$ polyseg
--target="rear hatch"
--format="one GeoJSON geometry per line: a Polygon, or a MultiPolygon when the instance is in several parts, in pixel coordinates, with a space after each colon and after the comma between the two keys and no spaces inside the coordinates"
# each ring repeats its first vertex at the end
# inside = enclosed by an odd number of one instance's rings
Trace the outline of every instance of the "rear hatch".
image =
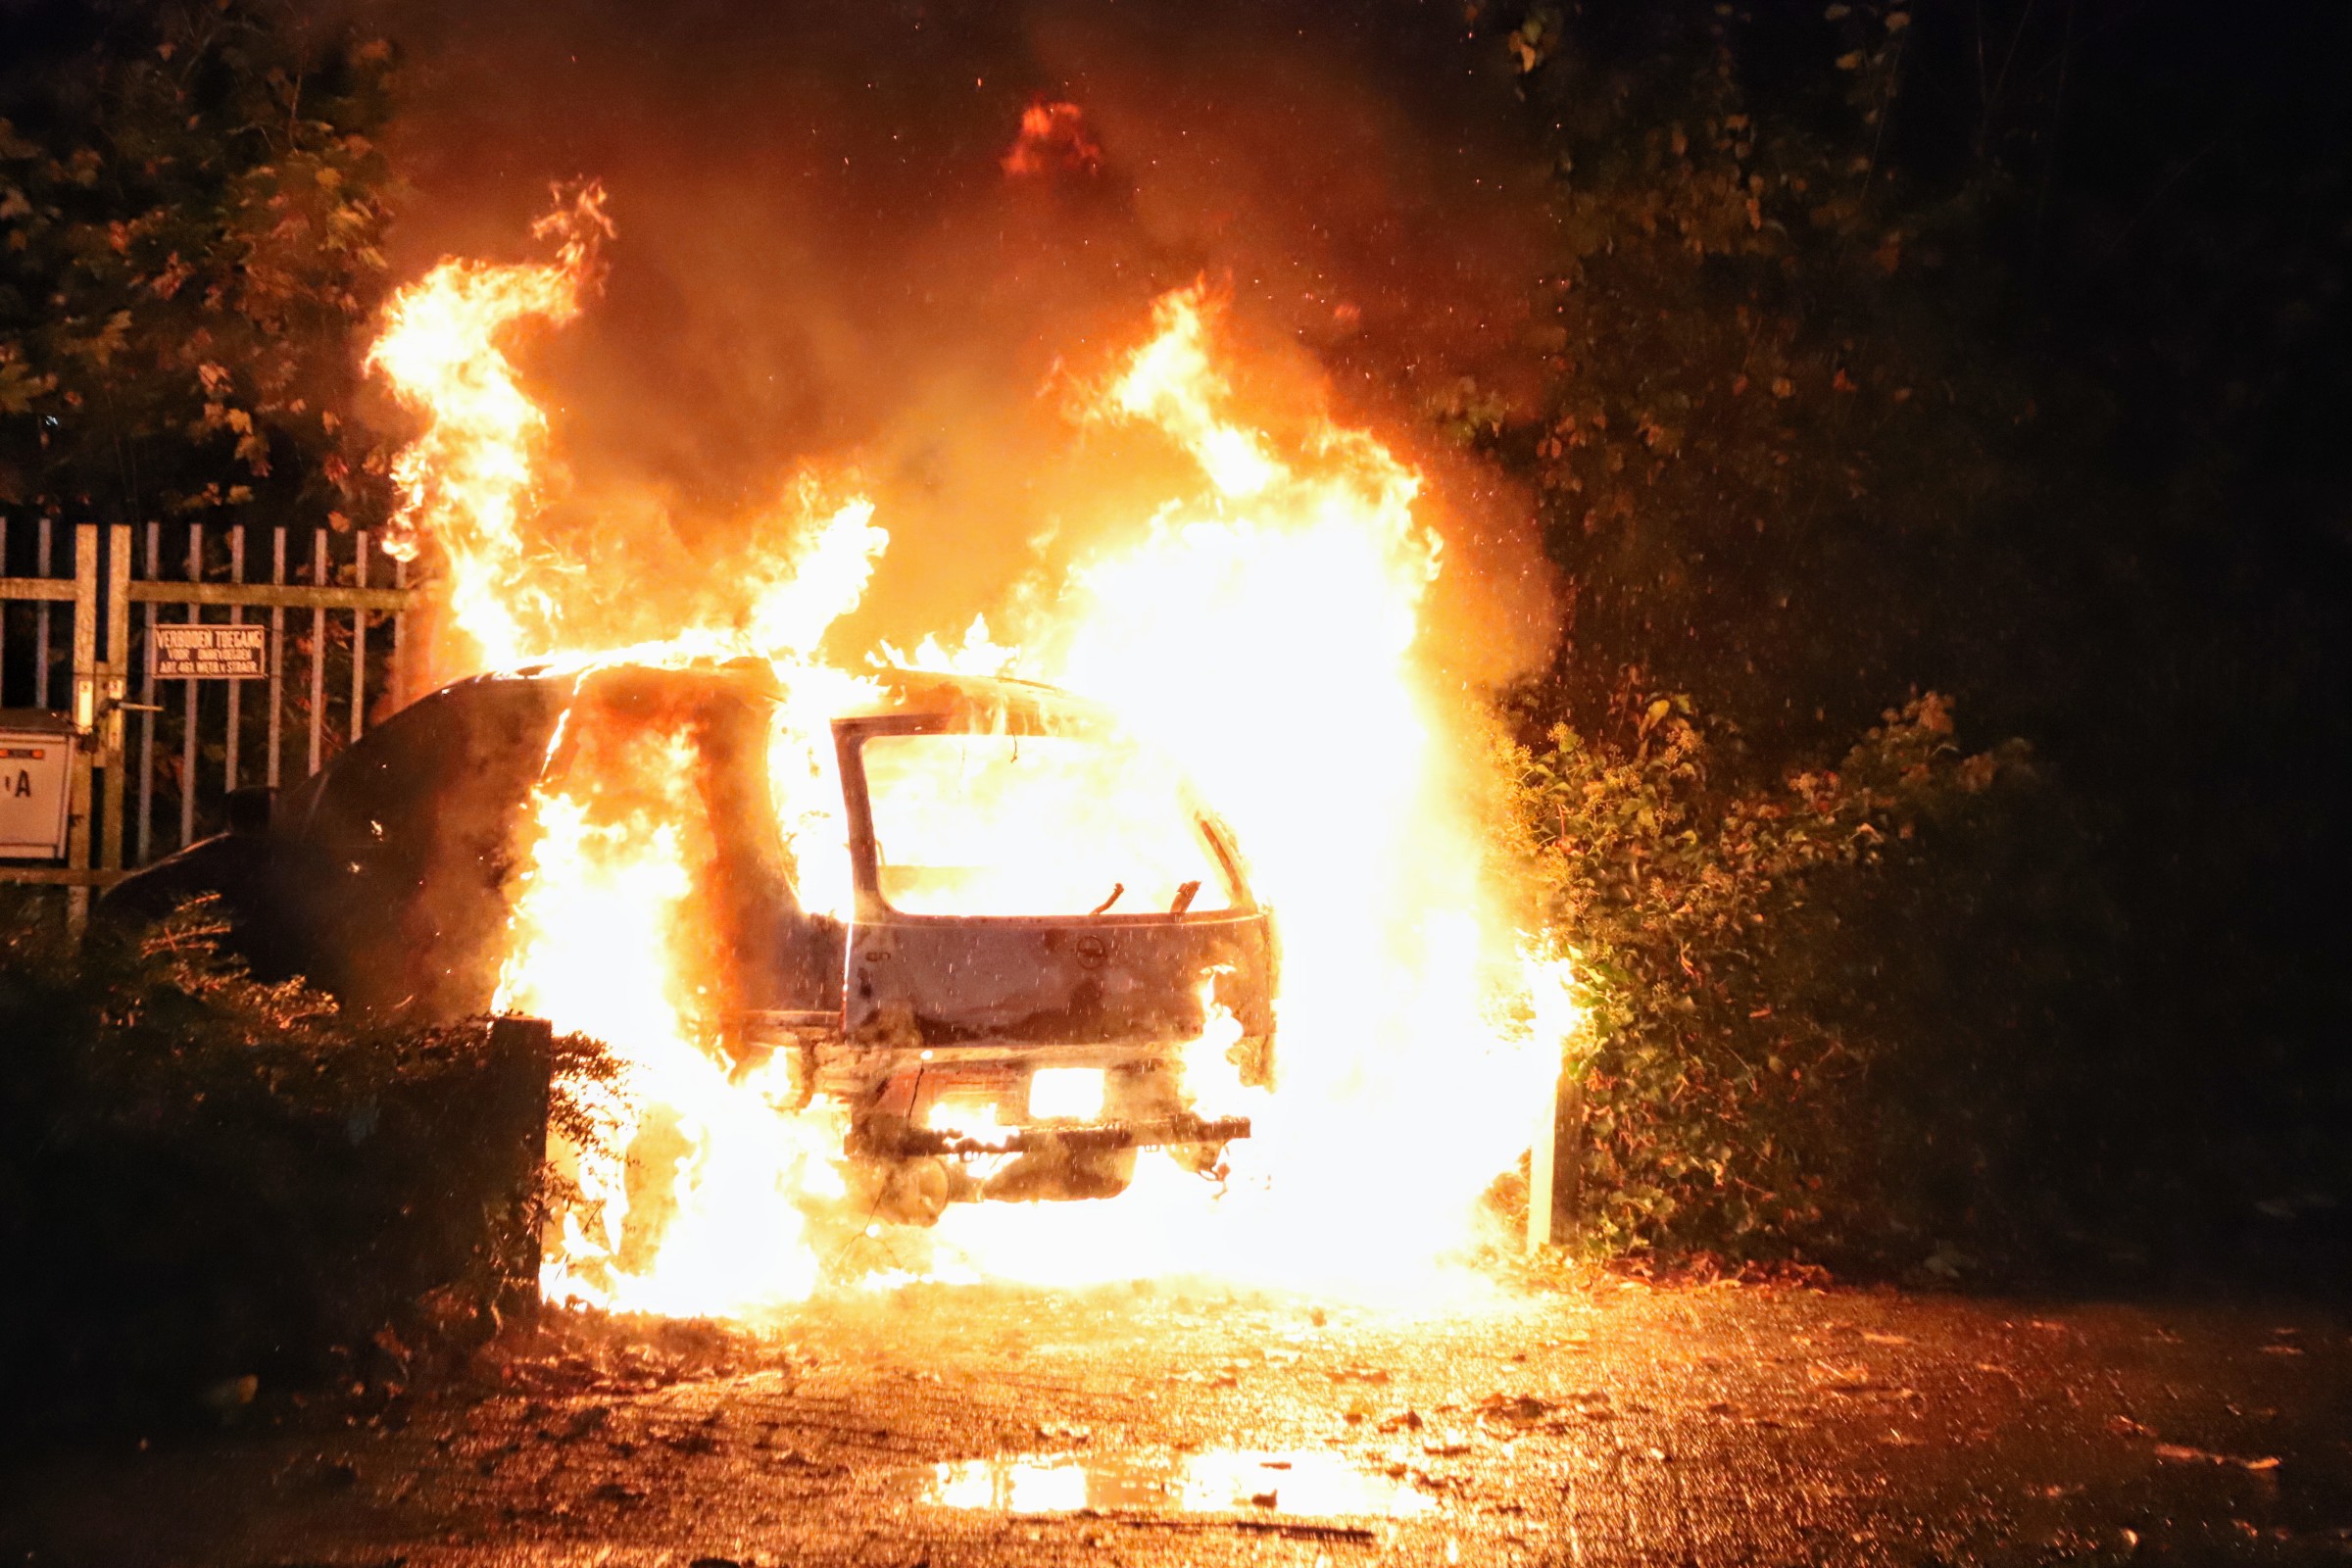
{"type": "Polygon", "coordinates": [[[1268,915],[1251,901],[1233,845],[1168,763],[1119,734],[1095,710],[1039,690],[986,703],[941,702],[835,724],[856,896],[843,989],[848,1049],[830,1076],[852,1094],[917,1070],[950,1097],[962,1084],[1019,1107],[1023,1079],[1040,1067],[1110,1068],[1115,1079],[1158,1068],[1208,1028],[1216,1011],[1232,1015],[1261,1078],[1271,1030],[1275,950],[1268,915]]]}

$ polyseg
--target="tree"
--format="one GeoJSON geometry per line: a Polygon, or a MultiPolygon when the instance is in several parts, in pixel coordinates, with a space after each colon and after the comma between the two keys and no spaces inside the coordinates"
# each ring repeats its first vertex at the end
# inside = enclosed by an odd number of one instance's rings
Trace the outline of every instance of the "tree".
{"type": "Polygon", "coordinates": [[[357,341],[383,290],[382,234],[393,181],[376,138],[388,115],[389,45],[307,26],[279,0],[200,0],[155,7],[86,0],[40,9],[14,23],[24,42],[0,81],[0,505],[64,518],[136,521],[165,516],[305,523],[371,521],[385,507],[378,443],[351,417],[357,341]]]}
{"type": "MultiPolygon", "coordinates": [[[[1441,416],[1532,488],[1572,602],[1568,648],[1529,703],[1531,739],[1556,717],[1600,736],[1621,691],[1689,691],[1710,714],[1709,784],[1734,803],[1821,764],[1891,694],[1931,685],[1984,731],[2032,739],[2037,784],[1889,879],[1820,869],[1809,965],[1843,964],[1846,983],[1811,994],[1874,1065],[1866,1128],[1897,1122],[1949,1177],[1939,1225],[2034,1215],[2015,1233],[2113,1256],[2239,1246],[2250,1224],[2312,1236],[2352,1193],[2340,1120],[2352,1103],[2341,1049],[2343,904],[2311,897],[2352,855],[2333,786],[2348,751],[2341,449],[2321,428],[2341,409],[2352,226],[2346,224],[2341,15],[2254,18],[2185,6],[1914,8],[1895,0],[1783,8],[1693,4],[1508,5],[1484,17],[1553,154],[1563,235],[1544,404],[1521,418],[1470,388],[1441,416]]],[[[1703,1035],[1634,1021],[1674,1052],[1745,1052],[1731,1015],[1703,1035]]]]}
{"type": "Polygon", "coordinates": [[[1803,750],[1834,747],[1907,683],[1934,682],[1976,711],[1987,639],[2020,624],[2018,604],[2041,593],[2011,557],[1982,547],[2017,475],[2011,432],[2034,412],[2031,386],[2008,365],[1975,350],[1994,283],[1969,258],[1987,194],[1973,187],[1928,199],[1875,154],[1908,20],[1900,6],[1836,7],[1838,24],[1815,24],[1818,65],[1776,92],[1757,90],[1758,56],[1791,41],[1720,7],[1679,6],[1525,10],[1503,35],[1552,149],[1561,251],[1548,316],[1548,389],[1534,417],[1467,432],[1537,490],[1549,551],[1569,584],[1570,619],[1554,698],[1593,721],[1629,665],[1658,689],[1691,691],[1747,738],[1766,776],[1803,750]]]}

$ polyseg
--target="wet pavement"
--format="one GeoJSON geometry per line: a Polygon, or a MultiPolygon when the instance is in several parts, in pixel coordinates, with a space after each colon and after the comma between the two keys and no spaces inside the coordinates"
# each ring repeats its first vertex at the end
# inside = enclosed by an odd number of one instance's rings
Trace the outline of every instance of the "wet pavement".
{"type": "Polygon", "coordinates": [[[120,1446],[52,1456],[0,1479],[4,1561],[263,1564],[866,1564],[1330,1562],[1650,1564],[2204,1561],[2352,1562],[2352,1322],[2308,1308],[2059,1304],[1781,1287],[1652,1289],[1603,1280],[1422,1313],[1167,1284],[1078,1293],[921,1287],[814,1304],[755,1333],[687,1325],[552,1325],[554,1343],[509,1365],[499,1393],[400,1399],[371,1416],[311,1410],[282,1426],[130,1451],[120,1446]]]}

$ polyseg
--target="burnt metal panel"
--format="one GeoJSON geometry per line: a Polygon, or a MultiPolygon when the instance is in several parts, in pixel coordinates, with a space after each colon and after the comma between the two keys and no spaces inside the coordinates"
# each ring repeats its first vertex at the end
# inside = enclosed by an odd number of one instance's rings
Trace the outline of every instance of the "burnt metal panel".
{"type": "Polygon", "coordinates": [[[900,712],[844,720],[835,725],[857,900],[844,990],[844,1031],[854,1054],[991,1045],[1017,1050],[1081,1045],[1174,1045],[1197,1038],[1204,1028],[1203,987],[1261,1045],[1271,1035],[1276,955],[1270,918],[1252,901],[1228,839],[1204,810],[1199,823],[1231,887],[1233,908],[1209,912],[1029,917],[912,915],[892,909],[879,893],[871,805],[862,766],[862,743],[874,735],[954,732],[979,727],[1010,732],[1080,731],[1107,723],[1101,710],[1044,688],[1005,688],[967,682],[900,712]]]}
{"type": "Polygon", "coordinates": [[[992,1042],[1046,1045],[1129,1042],[1175,1043],[1199,1037],[1207,1022],[1202,1003],[1203,986],[1254,1036],[1272,1028],[1269,920],[1262,911],[1246,910],[1195,916],[1079,917],[1060,919],[936,917],[858,924],[851,934],[844,1026],[853,1045],[938,1047],[992,1042]]]}
{"type": "Polygon", "coordinates": [[[894,1158],[985,1156],[1055,1151],[1079,1152],[1107,1152],[1184,1144],[1219,1145],[1251,1136],[1251,1119],[1238,1115],[1206,1120],[1187,1112],[1158,1120],[1143,1122],[1111,1122],[1082,1127],[1010,1129],[993,1136],[970,1136],[922,1128],[894,1127],[859,1140],[858,1151],[894,1158]]]}

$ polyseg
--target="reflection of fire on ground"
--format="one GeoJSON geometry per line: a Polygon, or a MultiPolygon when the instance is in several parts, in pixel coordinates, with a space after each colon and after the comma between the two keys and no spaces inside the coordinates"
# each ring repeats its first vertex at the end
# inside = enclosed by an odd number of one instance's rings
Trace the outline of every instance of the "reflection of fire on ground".
{"type": "MultiPolygon", "coordinates": [[[[1238,1031],[1212,1004],[1184,1068],[1189,1087],[1251,1117],[1255,1136],[1230,1147],[1226,1181],[1152,1155],[1112,1202],[957,1205],[920,1238],[877,1231],[859,1256],[883,1276],[1009,1277],[1056,1283],[1185,1271],[1313,1284],[1398,1285],[1468,1243],[1476,1199],[1519,1154],[1565,1028],[1558,964],[1528,959],[1494,882],[1476,760],[1487,754],[1481,716],[1433,677],[1421,612],[1445,553],[1418,510],[1423,479],[1369,431],[1333,424],[1303,393],[1262,427],[1246,415],[1221,367],[1217,300],[1200,286],[1159,298],[1147,334],[1092,398],[1083,418],[1152,432],[1191,468],[1124,546],[1085,556],[1061,580],[1033,582],[1008,618],[876,662],[1047,680],[1097,702],[1150,754],[1173,759],[1230,827],[1250,888],[1276,913],[1282,950],[1274,1089],[1244,1084],[1229,1058],[1238,1031]]],[[[581,1198],[549,1250],[546,1284],[555,1297],[667,1312],[727,1312],[807,1296],[832,1261],[822,1205],[843,1196],[840,1119],[792,1080],[790,1054],[763,1055],[727,1037],[724,946],[704,939],[711,816],[692,780],[693,736],[659,721],[622,733],[573,713],[557,745],[576,752],[538,794],[500,1001],[608,1041],[629,1075],[599,1108],[623,1157],[575,1159],[581,1198]]],[[[780,705],[766,761],[799,904],[820,914],[853,917],[830,717],[878,699],[883,681],[819,657],[825,627],[858,604],[888,538],[869,506],[839,483],[804,475],[765,537],[721,569],[678,564],[678,581],[610,583],[533,529],[546,424],[504,351],[513,326],[573,318],[611,226],[592,188],[541,225],[560,253],[546,266],[446,262],[397,297],[370,360],[424,424],[399,461],[401,548],[433,558],[447,598],[440,673],[547,661],[565,668],[763,660],[780,705]],[[649,607],[676,607],[661,640],[636,640],[649,607]]],[[[950,912],[1008,913],[1037,893],[1007,871],[1054,883],[1048,902],[1126,900],[1130,909],[1213,906],[1215,879],[1170,852],[1152,886],[1086,888],[1090,869],[1044,847],[1104,833],[1147,842],[1167,818],[1170,783],[1072,775],[1047,795],[990,797],[969,745],[906,747],[889,764],[902,843],[930,831],[963,835],[981,871],[898,892],[950,912]]],[[[1068,160],[1088,148],[1082,120],[1040,105],[1016,147],[1068,160]]]]}
{"type": "Polygon", "coordinates": [[[322,1417],[157,1454],[86,1446],[23,1456],[0,1481],[0,1534],[50,1560],[510,1562],[521,1557],[752,1562],[1528,1563],[2009,1561],[2046,1559],[2052,1541],[2103,1544],[2111,1561],[2340,1562],[2340,1503],[2352,1475],[2341,1416],[2352,1358],[2340,1316],[2322,1307],[2090,1304],[1768,1286],[1642,1287],[1603,1276],[1590,1289],[1539,1290],[1436,1311],[1394,1311],[1198,1281],[1078,1291],[910,1285],[888,1303],[838,1294],[791,1309],[787,1327],[551,1313],[532,1343],[506,1348],[497,1397],[399,1399],[386,1419],[322,1417]]]}

